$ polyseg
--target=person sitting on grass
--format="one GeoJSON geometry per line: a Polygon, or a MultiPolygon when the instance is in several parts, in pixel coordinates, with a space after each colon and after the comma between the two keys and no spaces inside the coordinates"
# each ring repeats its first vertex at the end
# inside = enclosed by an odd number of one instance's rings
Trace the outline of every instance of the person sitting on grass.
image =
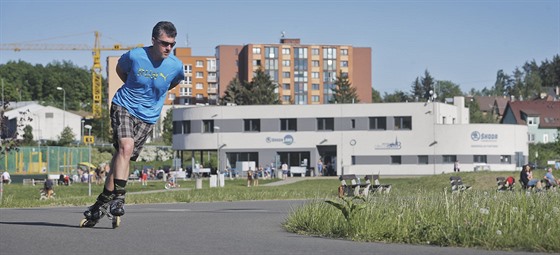
{"type": "Polygon", "coordinates": [[[547,172],[544,177],[544,179],[549,183],[546,185],[554,188],[560,184],[560,180],[558,180],[553,176],[552,172],[552,168],[548,168],[547,172]]]}
{"type": "Polygon", "coordinates": [[[54,184],[52,180],[52,179],[48,178],[44,183],[44,191],[46,195],[47,199],[49,199],[51,198],[53,193],[54,193],[54,184]]]}
{"type": "Polygon", "coordinates": [[[525,164],[520,174],[520,180],[522,184],[523,188],[530,189],[536,188],[538,190],[542,189],[540,183],[538,179],[534,179],[533,176],[531,167],[527,164],[526,166],[525,164]]]}

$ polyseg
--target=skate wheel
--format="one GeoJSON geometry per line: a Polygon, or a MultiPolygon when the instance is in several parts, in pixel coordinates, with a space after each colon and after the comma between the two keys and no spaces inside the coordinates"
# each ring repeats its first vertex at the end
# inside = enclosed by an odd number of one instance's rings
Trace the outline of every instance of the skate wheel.
{"type": "Polygon", "coordinates": [[[85,219],[82,219],[80,222],[80,226],[79,224],[80,228],[81,228],[85,227],[87,223],[87,219],[83,218],[85,219]]]}
{"type": "Polygon", "coordinates": [[[112,220],[112,228],[114,229],[120,226],[120,222],[121,222],[120,216],[114,216],[112,220]]]}

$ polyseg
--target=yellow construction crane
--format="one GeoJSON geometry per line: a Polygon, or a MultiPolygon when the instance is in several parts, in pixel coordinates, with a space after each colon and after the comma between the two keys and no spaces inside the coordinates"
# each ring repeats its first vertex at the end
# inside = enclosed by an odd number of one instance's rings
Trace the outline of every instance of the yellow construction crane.
{"type": "Polygon", "coordinates": [[[124,46],[120,44],[115,44],[109,47],[100,46],[100,33],[95,30],[95,42],[93,47],[87,45],[51,44],[22,44],[16,43],[0,44],[0,50],[11,50],[15,51],[30,50],[51,50],[55,51],[66,50],[72,50],[79,51],[84,50],[91,51],[93,56],[92,77],[92,91],[93,101],[92,106],[93,116],[97,118],[101,117],[102,109],[102,75],[101,54],[100,56],[101,51],[121,51],[128,50],[139,47],[143,47],[142,44],[131,46],[124,46]]]}

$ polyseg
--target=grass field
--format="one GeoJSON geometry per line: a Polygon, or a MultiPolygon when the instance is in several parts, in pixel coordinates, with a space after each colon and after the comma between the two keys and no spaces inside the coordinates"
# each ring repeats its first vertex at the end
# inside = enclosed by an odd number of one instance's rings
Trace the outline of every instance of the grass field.
{"type": "MultiPolygon", "coordinates": [[[[147,187],[137,183],[127,185],[127,204],[150,203],[257,200],[294,199],[310,199],[304,206],[294,209],[285,222],[284,227],[289,231],[302,234],[348,239],[358,241],[373,241],[465,247],[479,247],[487,249],[560,252],[560,191],[533,192],[527,193],[519,188],[512,192],[496,192],[496,177],[511,175],[518,179],[518,172],[478,172],[473,173],[460,173],[464,183],[473,186],[471,190],[459,193],[450,193],[449,174],[422,177],[398,178],[382,178],[381,183],[394,185],[390,194],[373,194],[363,201],[359,199],[340,200],[337,196],[338,180],[333,178],[316,179],[304,178],[299,182],[277,186],[262,186],[275,180],[260,180],[260,186],[248,188],[244,179],[232,180],[227,179],[224,188],[209,188],[208,179],[203,181],[203,189],[194,189],[195,181],[180,181],[181,188],[188,189],[169,192],[145,193],[141,191],[164,191],[164,181],[151,181],[147,187]],[[324,201],[332,201],[338,208],[324,201]],[[344,217],[343,210],[351,212],[344,217]]],[[[92,184],[92,197],[88,196],[88,184],[55,187],[56,199],[39,201],[39,186],[4,185],[1,207],[5,208],[51,206],[86,206],[92,204],[102,189],[101,185],[92,184]]],[[[544,171],[536,171],[535,175],[538,179],[544,175],[544,171]]]]}

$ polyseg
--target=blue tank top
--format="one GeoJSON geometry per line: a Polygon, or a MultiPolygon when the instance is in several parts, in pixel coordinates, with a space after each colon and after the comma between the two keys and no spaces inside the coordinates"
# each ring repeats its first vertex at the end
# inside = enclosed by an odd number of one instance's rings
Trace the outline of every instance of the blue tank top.
{"type": "Polygon", "coordinates": [[[153,62],[150,58],[148,53],[149,47],[135,48],[122,55],[118,62],[121,69],[128,74],[127,79],[123,86],[118,89],[111,102],[127,109],[131,115],[136,117],[147,123],[154,124],[159,117],[170,85],[177,83],[184,79],[183,63],[173,55],[170,55],[160,63],[153,62]]]}

